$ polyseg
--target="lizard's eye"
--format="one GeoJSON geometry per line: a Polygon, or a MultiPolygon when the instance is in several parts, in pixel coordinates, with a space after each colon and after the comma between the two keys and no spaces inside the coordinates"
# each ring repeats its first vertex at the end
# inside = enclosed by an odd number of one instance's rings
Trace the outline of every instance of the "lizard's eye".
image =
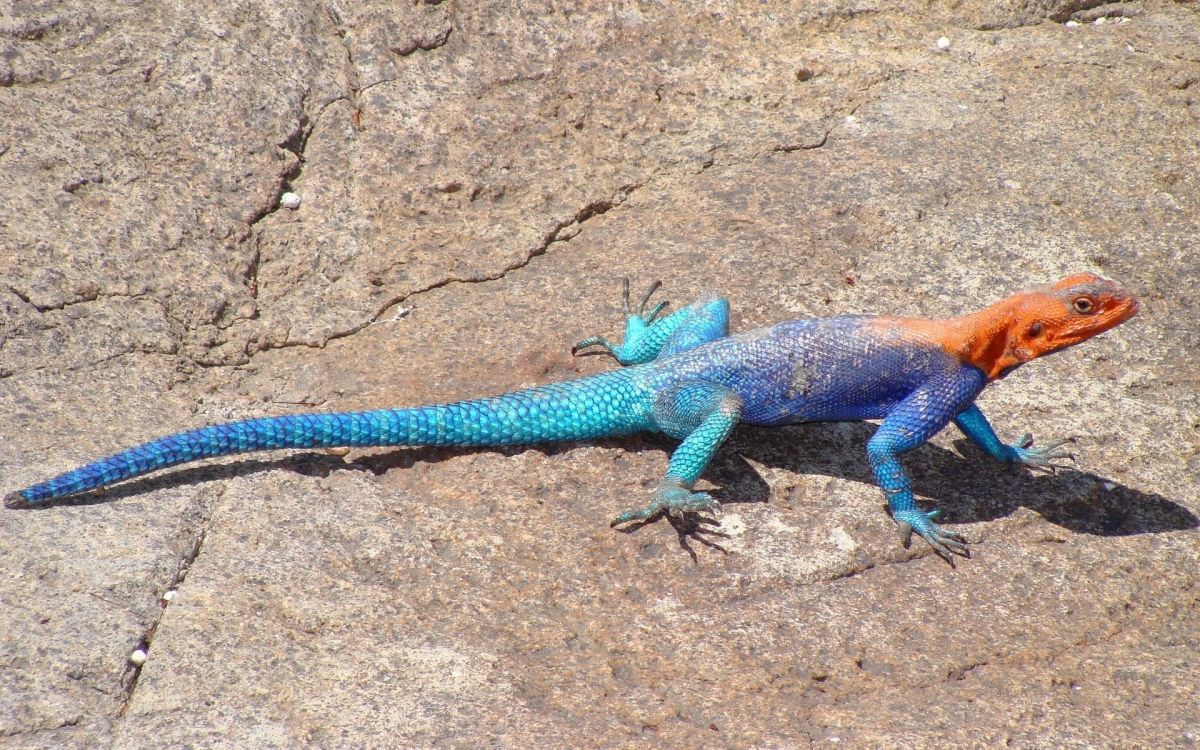
{"type": "Polygon", "coordinates": [[[1075,311],[1081,314],[1087,314],[1092,312],[1095,307],[1094,301],[1087,297],[1079,297],[1074,299],[1072,304],[1075,311]]]}
{"type": "Polygon", "coordinates": [[[1044,327],[1042,321],[1036,321],[1028,328],[1028,336],[1031,338],[1036,338],[1042,334],[1044,327]]]}

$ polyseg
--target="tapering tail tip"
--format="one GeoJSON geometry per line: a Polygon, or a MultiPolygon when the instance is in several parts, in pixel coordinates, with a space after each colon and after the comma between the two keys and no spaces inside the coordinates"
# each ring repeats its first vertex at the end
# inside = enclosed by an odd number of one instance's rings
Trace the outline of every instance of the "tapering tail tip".
{"type": "Polygon", "coordinates": [[[15,509],[28,507],[29,501],[19,492],[12,492],[4,497],[3,503],[6,508],[15,509]]]}

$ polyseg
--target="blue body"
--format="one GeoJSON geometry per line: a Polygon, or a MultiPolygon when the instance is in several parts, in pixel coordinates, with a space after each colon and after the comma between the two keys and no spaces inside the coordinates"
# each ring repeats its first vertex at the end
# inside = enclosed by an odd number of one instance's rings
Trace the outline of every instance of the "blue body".
{"type": "Polygon", "coordinates": [[[663,511],[679,514],[713,507],[714,500],[690,489],[735,424],[778,425],[809,421],[883,419],[869,444],[867,453],[896,520],[925,536],[938,551],[962,551],[958,536],[931,523],[932,515],[918,510],[898,455],[923,443],[952,420],[992,456],[1007,461],[1035,458],[1035,450],[1002,444],[973,402],[988,381],[981,371],[946,353],[933,343],[869,317],[845,317],[791,321],[728,337],[728,304],[710,296],[661,320],[654,320],[661,306],[649,315],[629,313],[624,344],[615,345],[596,337],[580,344],[604,346],[626,367],[581,379],[450,404],[360,412],[296,415],[247,420],[177,433],[115,454],[7,496],[9,507],[31,505],[82,492],[158,469],[198,459],[264,449],[349,446],[514,445],[659,431],[681,440],[651,505],[620,514],[618,521],[642,520],[663,511]]]}
{"type": "Polygon", "coordinates": [[[655,361],[636,374],[657,390],[693,380],[723,386],[738,394],[744,403],[741,422],[767,427],[809,421],[843,421],[885,418],[908,396],[930,380],[948,378],[976,384],[971,400],[984,385],[982,373],[957,361],[938,348],[900,339],[889,343],[880,340],[870,317],[840,317],[791,321],[727,337],[655,361]]]}

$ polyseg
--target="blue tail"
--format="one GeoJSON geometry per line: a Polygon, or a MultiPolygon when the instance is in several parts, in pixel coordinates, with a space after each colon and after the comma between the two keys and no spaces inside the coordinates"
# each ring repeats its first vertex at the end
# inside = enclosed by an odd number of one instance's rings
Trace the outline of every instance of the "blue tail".
{"type": "Polygon", "coordinates": [[[11,508],[28,506],[97,488],[163,468],[195,460],[252,451],[286,448],[393,446],[467,446],[516,445],[617,435],[652,429],[649,398],[633,385],[626,370],[492,397],[448,404],[358,412],[292,415],[245,420],[191,430],[161,438],[96,461],[5,497],[4,504],[11,508]]]}

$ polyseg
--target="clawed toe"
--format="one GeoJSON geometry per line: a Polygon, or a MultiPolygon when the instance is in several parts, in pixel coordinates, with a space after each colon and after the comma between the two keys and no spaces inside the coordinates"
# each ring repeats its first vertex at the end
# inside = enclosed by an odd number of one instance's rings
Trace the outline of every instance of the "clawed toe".
{"type": "Polygon", "coordinates": [[[572,355],[579,355],[583,349],[598,345],[624,365],[641,363],[653,358],[658,350],[645,351],[647,333],[668,305],[668,301],[661,301],[648,312],[646,308],[654,292],[661,287],[661,280],[654,281],[639,302],[636,308],[632,307],[629,294],[629,278],[622,278],[622,305],[626,320],[625,340],[620,344],[615,344],[600,336],[590,336],[579,341],[571,349],[572,355]]]}
{"type": "MultiPolygon", "coordinates": [[[[629,280],[626,276],[623,280],[623,304],[625,315],[630,316],[635,314],[640,317],[644,317],[645,309],[651,297],[662,285],[661,280],[654,280],[641,299],[636,311],[632,309],[630,305],[629,288],[629,280]]],[[[659,307],[665,306],[666,302],[662,302],[659,307]]]]}
{"type": "Polygon", "coordinates": [[[681,518],[691,515],[710,511],[715,514],[719,512],[720,503],[707,493],[688,493],[688,498],[684,501],[668,505],[668,511],[673,517],[681,518]]]}
{"type": "Polygon", "coordinates": [[[941,512],[936,510],[927,513],[919,510],[909,510],[898,512],[894,516],[899,528],[902,544],[906,549],[910,547],[912,534],[915,531],[930,545],[935,552],[953,567],[954,563],[953,555],[957,555],[970,559],[970,553],[967,540],[959,533],[942,528],[931,521],[941,512]]]}
{"type": "Polygon", "coordinates": [[[592,336],[581,340],[571,347],[571,355],[576,356],[580,355],[581,350],[593,346],[600,346],[610,353],[615,349],[614,345],[605,338],[598,336],[592,336]]]}
{"type": "Polygon", "coordinates": [[[665,300],[658,303],[649,313],[643,316],[645,323],[649,325],[654,322],[666,307],[668,306],[669,302],[665,300]]]}
{"type": "Polygon", "coordinates": [[[643,508],[627,510],[619,514],[610,524],[610,526],[615,526],[626,523],[638,521],[645,521],[657,515],[662,512],[663,508],[657,504],[653,503],[643,508]]]}
{"type": "Polygon", "coordinates": [[[687,519],[705,512],[712,512],[715,518],[719,511],[720,503],[708,493],[693,492],[671,481],[666,481],[656,489],[654,501],[642,508],[627,510],[619,514],[610,525],[615,525],[636,521],[644,521],[665,512],[674,518],[687,519]]]}
{"type": "Polygon", "coordinates": [[[1015,456],[1015,462],[1028,468],[1033,471],[1042,471],[1053,475],[1059,468],[1069,468],[1065,461],[1075,462],[1074,454],[1061,448],[1072,441],[1068,439],[1060,440],[1038,448],[1033,447],[1034,440],[1030,434],[1025,434],[1012,446],[1015,456]]]}
{"type": "Polygon", "coordinates": [[[629,292],[629,280],[626,276],[623,280],[623,309],[627,318],[632,317],[640,318],[647,325],[653,322],[669,303],[668,301],[661,301],[647,314],[646,309],[651,297],[662,285],[661,280],[654,280],[642,297],[636,309],[631,306],[629,292]]]}

